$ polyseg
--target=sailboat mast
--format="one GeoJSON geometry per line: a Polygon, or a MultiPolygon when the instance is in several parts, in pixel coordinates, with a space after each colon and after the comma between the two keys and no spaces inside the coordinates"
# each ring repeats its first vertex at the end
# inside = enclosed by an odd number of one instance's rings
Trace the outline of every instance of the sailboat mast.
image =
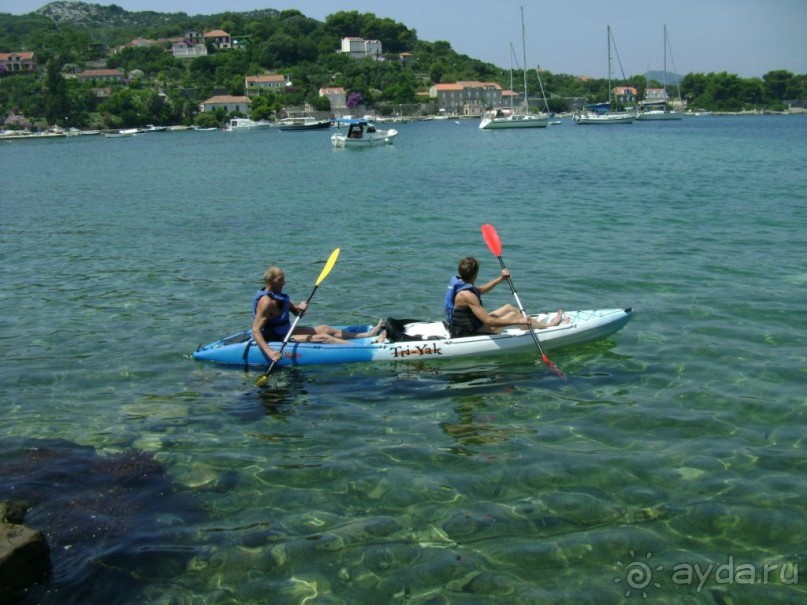
{"type": "Polygon", "coordinates": [[[667,31],[666,24],[665,23],[664,28],[664,73],[663,77],[664,97],[665,107],[666,109],[667,96],[667,92],[666,88],[667,84],[667,31]]]}
{"type": "Polygon", "coordinates": [[[522,40],[523,61],[522,65],[524,74],[524,106],[525,114],[528,113],[528,102],[527,81],[526,52],[525,35],[524,12],[523,5],[520,7],[521,11],[521,18],[522,40]]]}
{"type": "Polygon", "coordinates": [[[608,56],[608,101],[610,104],[612,95],[611,86],[611,63],[612,59],[611,54],[611,35],[610,24],[607,27],[607,34],[608,56]]]}
{"type": "Polygon", "coordinates": [[[510,109],[513,110],[514,105],[513,94],[514,94],[513,87],[514,89],[513,80],[513,60],[515,55],[512,42],[510,45],[510,94],[510,109]]]}

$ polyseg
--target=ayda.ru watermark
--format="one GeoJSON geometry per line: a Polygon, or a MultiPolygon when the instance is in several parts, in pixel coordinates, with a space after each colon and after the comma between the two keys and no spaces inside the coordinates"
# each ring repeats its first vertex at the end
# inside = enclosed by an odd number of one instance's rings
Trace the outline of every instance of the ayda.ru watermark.
{"type": "Polygon", "coordinates": [[[698,593],[706,586],[714,584],[766,584],[778,582],[783,585],[798,585],[798,563],[766,563],[758,564],[737,562],[732,554],[725,562],[678,563],[668,569],[652,563],[652,553],[647,553],[643,560],[637,560],[634,551],[630,551],[630,560],[625,562],[620,561],[616,563],[622,570],[623,575],[614,579],[615,584],[625,582],[625,596],[637,595],[646,598],[649,591],[663,588],[664,584],[695,586],[698,593]]]}

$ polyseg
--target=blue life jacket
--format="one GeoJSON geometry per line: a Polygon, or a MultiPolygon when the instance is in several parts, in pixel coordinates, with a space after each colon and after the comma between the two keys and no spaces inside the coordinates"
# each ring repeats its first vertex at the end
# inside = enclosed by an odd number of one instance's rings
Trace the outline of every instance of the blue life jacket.
{"type": "Polygon", "coordinates": [[[264,296],[268,296],[276,301],[280,303],[281,309],[279,314],[266,322],[261,330],[264,337],[267,341],[282,341],[285,337],[291,327],[290,316],[290,297],[284,293],[277,294],[271,291],[261,288],[255,295],[252,306],[253,316],[256,314],[259,300],[264,296]]]}
{"type": "Polygon", "coordinates": [[[461,291],[466,290],[470,290],[479,298],[481,303],[481,292],[472,284],[464,282],[460,277],[455,275],[451,279],[447,287],[444,310],[445,310],[445,320],[448,324],[452,324],[454,320],[455,300],[457,294],[461,291]]]}

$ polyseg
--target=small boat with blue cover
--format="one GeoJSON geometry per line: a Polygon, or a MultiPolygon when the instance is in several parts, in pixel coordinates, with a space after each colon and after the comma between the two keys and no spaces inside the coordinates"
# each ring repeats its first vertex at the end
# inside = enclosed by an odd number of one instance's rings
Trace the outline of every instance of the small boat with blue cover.
{"type": "MultiPolygon", "coordinates": [[[[424,322],[408,320],[396,320],[389,318],[386,323],[388,338],[383,342],[377,342],[375,337],[350,340],[348,344],[326,344],[289,341],[284,349],[279,366],[293,366],[369,362],[400,362],[444,359],[535,351],[535,342],[530,331],[516,327],[510,327],[496,334],[483,334],[451,339],[443,322],[424,322]]],[[[598,310],[585,310],[563,313],[570,320],[557,326],[535,331],[543,349],[549,351],[586,343],[608,337],[626,325],[632,317],[632,309],[613,308],[598,310]]],[[[246,330],[198,348],[193,354],[193,359],[244,368],[268,367],[269,363],[253,339],[250,331],[246,330]]],[[[336,326],[358,333],[369,331],[372,325],[336,326]]],[[[537,314],[532,316],[543,322],[549,321],[554,314],[537,314]]],[[[282,344],[273,342],[269,345],[277,351],[282,344]]]]}

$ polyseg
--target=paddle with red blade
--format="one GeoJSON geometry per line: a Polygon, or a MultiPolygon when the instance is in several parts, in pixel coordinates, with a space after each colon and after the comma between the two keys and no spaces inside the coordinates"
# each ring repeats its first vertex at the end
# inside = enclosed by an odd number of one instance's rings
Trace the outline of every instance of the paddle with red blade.
{"type": "MultiPolygon", "coordinates": [[[[495,228],[489,224],[484,224],[481,228],[483,237],[489,249],[498,259],[502,269],[507,269],[502,258],[502,246],[500,238],[495,228]]],[[[545,365],[558,375],[562,379],[567,380],[561,371],[547,356],[543,350],[538,337],[530,322],[529,329],[535,343],[541,355],[541,359],[545,365]]],[[[520,311],[525,317],[529,317],[525,311],[513,283],[512,279],[509,276],[507,279],[516,302],[520,311]]]]}

